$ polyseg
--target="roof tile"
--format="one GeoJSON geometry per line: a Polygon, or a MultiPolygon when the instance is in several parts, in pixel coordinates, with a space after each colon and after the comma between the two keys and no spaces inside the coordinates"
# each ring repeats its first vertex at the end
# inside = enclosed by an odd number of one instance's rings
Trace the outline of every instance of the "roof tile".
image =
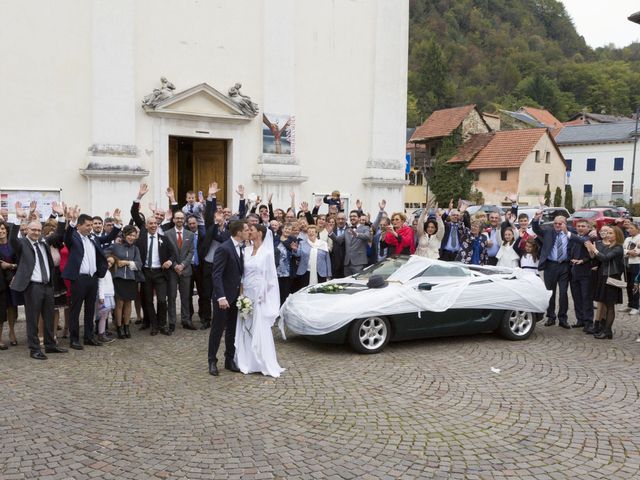
{"type": "Polygon", "coordinates": [[[490,142],[482,149],[471,163],[466,167],[470,170],[502,168],[519,168],[532,151],[542,135],[547,133],[547,128],[531,128],[533,129],[512,130],[495,132],[490,142]]]}
{"type": "Polygon", "coordinates": [[[434,138],[440,138],[449,136],[462,122],[476,106],[475,104],[465,106],[445,109],[434,111],[424,123],[418,127],[411,137],[410,141],[416,141],[434,138]]]}

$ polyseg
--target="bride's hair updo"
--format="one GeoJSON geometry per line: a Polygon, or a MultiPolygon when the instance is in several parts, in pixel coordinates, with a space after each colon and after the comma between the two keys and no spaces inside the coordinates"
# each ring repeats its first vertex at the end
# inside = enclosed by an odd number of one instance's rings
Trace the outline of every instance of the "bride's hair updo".
{"type": "Polygon", "coordinates": [[[253,226],[256,230],[261,232],[262,238],[262,240],[264,240],[266,236],[267,229],[264,225],[260,224],[255,224],[257,225],[253,225],[253,226]]]}

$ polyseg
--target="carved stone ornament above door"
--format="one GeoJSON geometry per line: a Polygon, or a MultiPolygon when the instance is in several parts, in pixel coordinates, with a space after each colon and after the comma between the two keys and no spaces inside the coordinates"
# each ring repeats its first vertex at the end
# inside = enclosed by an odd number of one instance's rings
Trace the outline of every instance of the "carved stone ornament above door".
{"type": "Polygon", "coordinates": [[[162,87],[147,95],[142,102],[142,106],[146,113],[155,117],[167,117],[180,119],[203,120],[221,120],[236,123],[243,123],[251,120],[258,114],[258,105],[251,101],[250,97],[240,93],[239,89],[241,85],[237,84],[229,90],[232,97],[225,95],[206,83],[202,83],[179,93],[173,93],[175,87],[163,77],[162,87]]]}

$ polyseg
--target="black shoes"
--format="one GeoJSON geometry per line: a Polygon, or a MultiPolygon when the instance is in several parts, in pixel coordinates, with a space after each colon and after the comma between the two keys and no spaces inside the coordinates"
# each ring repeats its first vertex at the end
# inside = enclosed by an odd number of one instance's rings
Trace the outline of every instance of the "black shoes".
{"type": "Polygon", "coordinates": [[[150,328],[150,325],[147,325],[143,324],[139,329],[140,331],[145,330],[150,328]]]}
{"type": "Polygon", "coordinates": [[[584,328],[586,324],[579,322],[576,323],[571,325],[571,328],[584,328]]]}
{"type": "Polygon", "coordinates": [[[240,372],[240,370],[236,364],[234,360],[228,360],[226,361],[225,362],[225,369],[229,370],[233,372],[240,372]]]}
{"type": "Polygon", "coordinates": [[[46,353],[66,353],[69,351],[66,349],[61,347],[55,346],[51,347],[46,347],[45,350],[46,353]]]}
{"type": "Polygon", "coordinates": [[[566,329],[570,329],[571,328],[567,321],[563,321],[565,322],[559,322],[559,326],[566,329]]]}
{"type": "Polygon", "coordinates": [[[200,328],[200,330],[205,330],[210,328],[211,326],[211,322],[209,321],[202,321],[200,328]]]}
{"type": "Polygon", "coordinates": [[[115,339],[107,337],[105,336],[107,335],[101,334],[103,335],[98,335],[97,341],[100,343],[104,344],[108,344],[114,342],[115,340],[115,339]]]}
{"type": "Polygon", "coordinates": [[[93,338],[89,338],[91,339],[87,339],[84,341],[84,345],[95,346],[103,346],[103,343],[93,338]]]}
{"type": "Polygon", "coordinates": [[[142,324],[142,319],[139,319],[135,320],[134,324],[138,325],[142,324]]]}
{"type": "MultiPolygon", "coordinates": [[[[151,330],[150,335],[153,336],[158,335],[159,332],[158,329],[154,328],[152,329],[151,330]]],[[[143,330],[143,328],[140,328],[140,330],[143,330]]]]}
{"type": "Polygon", "coordinates": [[[544,323],[544,326],[551,326],[555,325],[555,320],[549,319],[544,323]]]}
{"type": "Polygon", "coordinates": [[[131,336],[130,329],[128,324],[125,324],[123,327],[124,333],[124,337],[128,339],[132,337],[131,336]]]}
{"type": "Polygon", "coordinates": [[[40,351],[33,351],[31,352],[30,353],[30,357],[37,360],[46,360],[47,358],[47,356],[43,353],[40,351]]]}
{"type": "Polygon", "coordinates": [[[218,376],[219,374],[219,372],[216,363],[212,362],[210,362],[209,365],[209,374],[213,376],[218,376]]]}
{"type": "Polygon", "coordinates": [[[83,350],[84,348],[82,344],[74,342],[71,342],[70,344],[70,348],[76,350],[83,350]]]}
{"type": "Polygon", "coordinates": [[[594,338],[597,339],[612,339],[612,332],[608,332],[602,331],[599,333],[594,335],[594,338]]]}
{"type": "Polygon", "coordinates": [[[195,326],[194,326],[192,322],[183,322],[182,325],[183,329],[192,330],[197,330],[195,326]]]}
{"type": "Polygon", "coordinates": [[[160,329],[160,333],[167,336],[171,336],[173,334],[173,330],[169,327],[170,328],[165,327],[161,327],[160,329]]]}
{"type": "Polygon", "coordinates": [[[119,339],[124,339],[125,337],[123,330],[124,329],[120,326],[118,326],[116,327],[117,337],[119,339]]]}

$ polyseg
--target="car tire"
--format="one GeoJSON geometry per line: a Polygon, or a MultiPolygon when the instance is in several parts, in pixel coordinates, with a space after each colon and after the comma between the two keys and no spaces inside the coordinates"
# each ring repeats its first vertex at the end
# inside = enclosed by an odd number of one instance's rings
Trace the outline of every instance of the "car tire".
{"type": "Polygon", "coordinates": [[[505,311],[504,317],[498,330],[500,335],[509,340],[518,341],[528,339],[534,331],[536,322],[536,315],[531,312],[527,312],[516,310],[505,311]]]}
{"type": "Polygon", "coordinates": [[[368,354],[372,354],[379,353],[387,344],[391,335],[390,323],[386,318],[377,316],[370,317],[354,320],[350,328],[348,339],[349,343],[353,349],[359,353],[368,354]]]}

